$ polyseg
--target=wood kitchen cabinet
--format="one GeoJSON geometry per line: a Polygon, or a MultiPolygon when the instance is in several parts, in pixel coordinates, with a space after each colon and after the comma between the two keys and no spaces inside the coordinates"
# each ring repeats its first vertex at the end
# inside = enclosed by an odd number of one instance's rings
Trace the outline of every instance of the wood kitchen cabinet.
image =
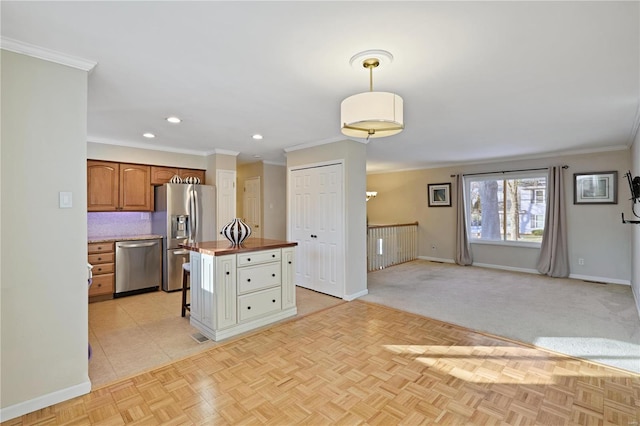
{"type": "Polygon", "coordinates": [[[115,286],[114,271],[115,273],[115,254],[113,242],[103,242],[99,243],[88,243],[88,263],[92,265],[92,283],[89,289],[89,302],[91,302],[113,298],[115,286]]]}
{"type": "Polygon", "coordinates": [[[197,177],[200,181],[201,184],[205,184],[205,170],[176,168],[156,166],[151,166],[151,185],[161,185],[165,183],[168,183],[173,176],[177,175],[184,180],[186,177],[197,177]]]}
{"type": "Polygon", "coordinates": [[[87,165],[87,211],[153,211],[153,200],[150,167],[145,165],[88,160],[87,165]]]}

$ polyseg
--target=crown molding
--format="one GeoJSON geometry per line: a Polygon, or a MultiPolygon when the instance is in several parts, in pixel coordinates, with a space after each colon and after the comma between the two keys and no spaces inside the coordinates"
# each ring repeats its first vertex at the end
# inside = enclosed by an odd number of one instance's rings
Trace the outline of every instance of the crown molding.
{"type": "Polygon", "coordinates": [[[5,37],[0,37],[0,48],[9,51],[64,65],[85,71],[90,73],[96,66],[97,62],[59,52],[24,42],[5,37]]]}
{"type": "Polygon", "coordinates": [[[209,155],[204,151],[200,151],[161,146],[150,144],[137,142],[119,141],[112,140],[108,139],[94,138],[92,137],[87,140],[88,143],[95,143],[100,144],[120,146],[139,149],[149,150],[163,152],[169,152],[174,153],[194,155],[201,156],[205,156],[209,155]]]}
{"type": "Polygon", "coordinates": [[[284,150],[286,153],[303,149],[324,145],[342,141],[351,141],[366,144],[368,144],[369,141],[365,139],[355,139],[343,136],[338,136],[336,137],[330,138],[317,141],[309,142],[285,148],[284,150]]]}
{"type": "Polygon", "coordinates": [[[476,165],[500,163],[514,161],[533,160],[554,157],[559,157],[607,152],[625,150],[631,149],[626,145],[613,145],[604,147],[571,150],[538,154],[500,158],[494,158],[480,161],[458,162],[453,162],[433,164],[426,164],[423,166],[419,166],[408,168],[388,170],[382,170],[366,171],[367,175],[381,174],[403,172],[422,170],[455,167],[460,167],[476,165]]]}
{"type": "Polygon", "coordinates": [[[237,156],[241,153],[239,152],[229,150],[219,149],[215,149],[206,152],[205,155],[211,155],[218,154],[234,156],[237,156]]]}

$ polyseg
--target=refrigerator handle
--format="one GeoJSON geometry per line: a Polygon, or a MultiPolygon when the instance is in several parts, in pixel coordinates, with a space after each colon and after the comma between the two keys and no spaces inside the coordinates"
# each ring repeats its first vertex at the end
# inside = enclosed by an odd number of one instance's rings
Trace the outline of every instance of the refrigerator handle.
{"type": "Polygon", "coordinates": [[[195,219],[194,236],[193,238],[195,242],[197,240],[200,223],[199,212],[199,206],[198,191],[195,190],[195,187],[192,187],[193,194],[194,198],[194,213],[195,219]]]}

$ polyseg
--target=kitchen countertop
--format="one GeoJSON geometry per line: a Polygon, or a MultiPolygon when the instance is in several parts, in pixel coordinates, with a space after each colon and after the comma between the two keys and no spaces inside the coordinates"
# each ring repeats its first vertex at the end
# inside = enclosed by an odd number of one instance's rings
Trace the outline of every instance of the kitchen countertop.
{"type": "Polygon", "coordinates": [[[88,237],[88,243],[96,243],[111,242],[120,241],[143,240],[157,239],[161,239],[164,237],[161,235],[156,235],[151,234],[147,235],[138,235],[116,236],[118,235],[110,236],[88,237]]]}
{"type": "Polygon", "coordinates": [[[227,240],[210,241],[197,243],[187,243],[179,245],[183,248],[205,254],[216,256],[264,250],[296,246],[297,242],[292,242],[260,238],[249,238],[238,246],[234,246],[227,240]]]}

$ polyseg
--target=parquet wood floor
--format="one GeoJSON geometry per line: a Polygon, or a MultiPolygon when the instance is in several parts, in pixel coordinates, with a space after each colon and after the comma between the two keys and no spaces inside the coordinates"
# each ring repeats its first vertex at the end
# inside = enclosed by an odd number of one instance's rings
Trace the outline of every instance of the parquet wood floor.
{"type": "Polygon", "coordinates": [[[174,363],[100,388],[87,395],[12,420],[2,425],[126,425],[176,425],[251,424],[284,425],[364,424],[373,425],[463,424],[484,425],[637,425],[640,418],[640,376],[478,333],[446,323],[360,301],[353,301],[231,341],[174,363]]]}

